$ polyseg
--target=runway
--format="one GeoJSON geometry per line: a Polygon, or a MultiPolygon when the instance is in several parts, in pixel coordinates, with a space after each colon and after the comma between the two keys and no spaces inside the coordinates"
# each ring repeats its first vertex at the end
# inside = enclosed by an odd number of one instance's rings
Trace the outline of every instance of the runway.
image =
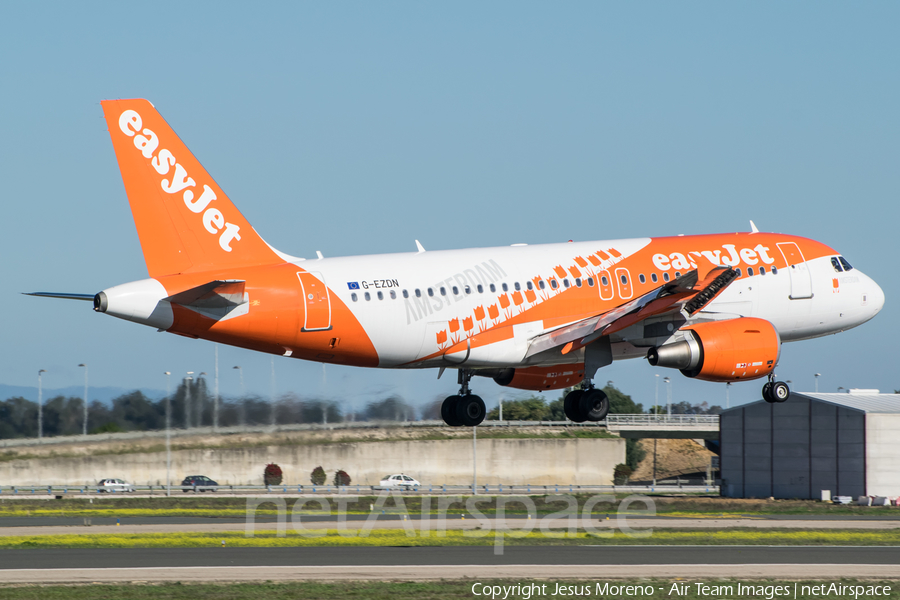
{"type": "Polygon", "coordinates": [[[493,547],[451,547],[367,548],[363,547],[275,548],[135,549],[29,549],[0,551],[0,583],[56,583],[197,581],[322,580],[425,580],[467,578],[479,579],[506,578],[524,581],[538,579],[577,579],[585,581],[639,577],[682,578],[714,577],[834,580],[843,577],[894,579],[900,578],[900,547],[648,546],[521,546],[505,548],[502,555],[495,555],[493,547]]]}

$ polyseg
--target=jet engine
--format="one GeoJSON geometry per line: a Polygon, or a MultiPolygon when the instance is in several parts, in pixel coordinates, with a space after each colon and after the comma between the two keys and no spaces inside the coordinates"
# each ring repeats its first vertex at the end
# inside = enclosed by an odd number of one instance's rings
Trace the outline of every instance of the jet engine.
{"type": "Polygon", "coordinates": [[[491,375],[494,381],[500,385],[520,389],[537,391],[561,389],[579,384],[584,379],[584,364],[569,364],[547,367],[505,368],[491,375]]]}
{"type": "Polygon", "coordinates": [[[653,348],[646,354],[650,365],[680,369],[685,376],[713,382],[725,382],[756,379],[767,376],[772,372],[778,361],[780,349],[780,337],[772,324],[768,321],[757,318],[744,317],[730,320],[700,323],[687,326],[682,329],[685,336],[683,340],[653,348]]]}

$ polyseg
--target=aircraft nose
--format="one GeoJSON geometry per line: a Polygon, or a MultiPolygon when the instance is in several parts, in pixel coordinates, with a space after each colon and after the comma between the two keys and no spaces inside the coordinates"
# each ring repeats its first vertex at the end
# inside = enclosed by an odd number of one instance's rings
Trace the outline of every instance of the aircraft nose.
{"type": "Polygon", "coordinates": [[[868,278],[871,283],[868,293],[867,304],[873,312],[872,311],[873,316],[879,312],[883,307],[885,300],[885,295],[882,289],[875,281],[870,278],[868,278]]]}

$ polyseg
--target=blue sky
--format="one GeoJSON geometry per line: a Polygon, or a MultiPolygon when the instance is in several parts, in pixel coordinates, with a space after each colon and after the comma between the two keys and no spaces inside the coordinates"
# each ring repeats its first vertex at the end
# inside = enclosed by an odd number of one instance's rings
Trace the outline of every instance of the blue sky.
{"type": "MultiPolygon", "coordinates": [[[[900,319],[896,271],[900,137],[900,39],[896,34],[900,5],[893,3],[446,3],[274,3],[252,8],[244,3],[158,3],[130,6],[111,3],[0,6],[0,169],[4,234],[0,238],[3,278],[0,299],[0,384],[33,386],[42,367],[47,388],[80,385],[87,362],[92,385],[164,390],[164,372],[214,372],[213,346],[95,314],[88,304],[26,297],[19,293],[38,290],[89,293],[147,276],[99,100],[143,96],[151,100],[259,232],[276,248],[301,257],[413,251],[416,238],[429,249],[748,230],[750,218],[762,229],[808,236],[833,246],[883,287],[888,301],[876,320],[842,335],[786,345],[778,375],[809,391],[818,371],[823,392],[845,387],[900,389],[895,358],[900,319]]],[[[395,392],[416,405],[454,392],[455,377],[435,373],[341,369],[277,357],[274,389],[362,404],[395,392]]],[[[597,373],[647,405],[654,401],[656,373],[672,376],[673,400],[724,402],[724,385],[698,382],[630,360],[597,373]]],[[[242,365],[248,391],[271,393],[271,357],[220,346],[220,384],[223,395],[238,392],[237,365],[242,365]]],[[[489,404],[518,394],[480,379],[476,389],[489,404]]],[[[757,382],[731,386],[733,404],[759,398],[757,382]]]]}

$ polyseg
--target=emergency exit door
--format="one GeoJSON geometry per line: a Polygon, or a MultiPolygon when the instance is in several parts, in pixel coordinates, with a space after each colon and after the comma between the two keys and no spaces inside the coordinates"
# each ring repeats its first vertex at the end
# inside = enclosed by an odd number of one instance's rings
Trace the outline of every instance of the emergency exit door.
{"type": "Polygon", "coordinates": [[[301,286],[305,312],[301,332],[331,330],[331,308],[329,291],[320,273],[314,272],[297,272],[301,286]]]}

